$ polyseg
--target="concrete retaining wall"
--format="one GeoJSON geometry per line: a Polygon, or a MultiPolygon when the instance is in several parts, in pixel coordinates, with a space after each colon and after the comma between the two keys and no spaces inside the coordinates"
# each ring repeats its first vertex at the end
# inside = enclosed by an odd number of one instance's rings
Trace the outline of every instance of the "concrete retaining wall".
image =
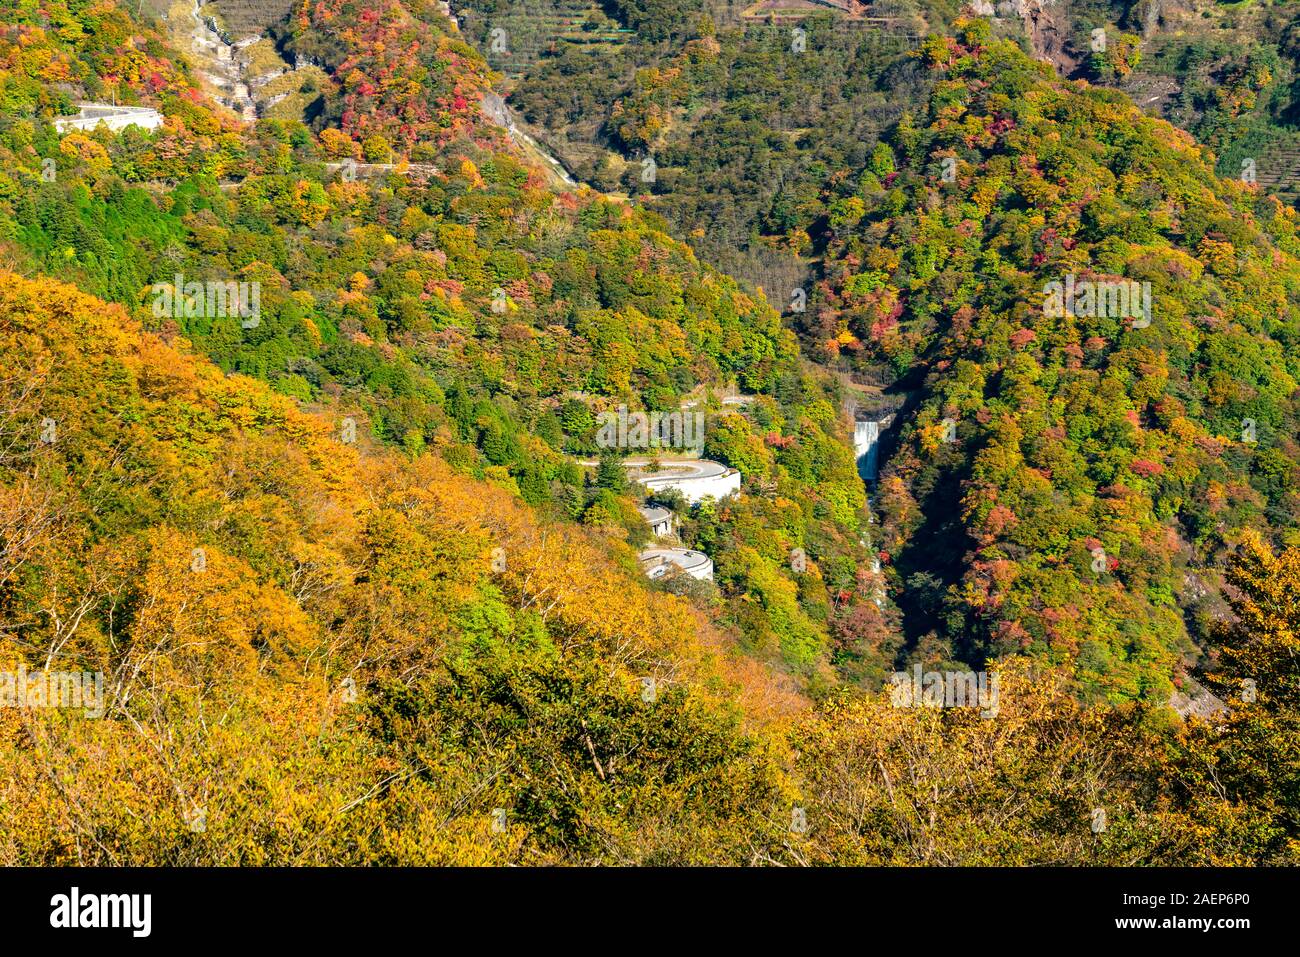
{"type": "Polygon", "coordinates": [[[62,134],[72,130],[94,130],[102,123],[115,133],[132,126],[149,130],[159,129],[163,124],[163,116],[156,110],[150,108],[130,107],[116,107],[110,104],[80,104],[80,114],[75,117],[56,118],[53,122],[57,130],[62,134]]]}

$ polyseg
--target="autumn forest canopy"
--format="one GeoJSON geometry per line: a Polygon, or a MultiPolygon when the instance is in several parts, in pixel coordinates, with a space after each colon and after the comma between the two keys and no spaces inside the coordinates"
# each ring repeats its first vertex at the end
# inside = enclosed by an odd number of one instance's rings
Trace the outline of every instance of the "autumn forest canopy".
{"type": "Polygon", "coordinates": [[[0,865],[1292,865],[1300,862],[1300,160],[1300,13],[1284,2],[889,3],[744,5],[723,0],[489,0],[469,10],[429,0],[0,1],[0,865]]]}

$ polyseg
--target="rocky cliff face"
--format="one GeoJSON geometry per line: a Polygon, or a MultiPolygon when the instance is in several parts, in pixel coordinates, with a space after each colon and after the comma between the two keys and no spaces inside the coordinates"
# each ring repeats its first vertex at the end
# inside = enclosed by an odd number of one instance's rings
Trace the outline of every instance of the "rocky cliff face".
{"type": "Polygon", "coordinates": [[[207,4],[195,0],[181,13],[181,5],[174,5],[169,15],[174,35],[194,57],[201,77],[212,87],[219,102],[250,123],[263,116],[298,120],[329,79],[315,62],[285,60],[269,33],[288,16],[292,4],[286,0],[262,3],[236,0],[207,4]]]}

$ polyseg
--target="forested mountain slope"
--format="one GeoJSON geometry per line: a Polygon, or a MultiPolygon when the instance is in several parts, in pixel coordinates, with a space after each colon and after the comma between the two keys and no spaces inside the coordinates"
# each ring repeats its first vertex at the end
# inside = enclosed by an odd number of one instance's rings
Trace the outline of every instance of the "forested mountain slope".
{"type": "MultiPolygon", "coordinates": [[[[909,55],[925,32],[925,19],[909,18],[897,30],[850,23],[822,6],[800,20],[773,24],[703,0],[684,0],[643,28],[618,49],[565,44],[530,67],[513,85],[510,100],[579,175],[603,189],[633,194],[666,217],[703,257],[762,287],[782,309],[807,273],[806,259],[819,251],[818,234],[827,211],[822,194],[828,184],[864,166],[879,137],[908,105],[924,97],[927,75],[909,55]],[[656,165],[653,181],[643,175],[647,157],[656,165]]],[[[466,17],[467,34],[477,39],[528,5],[508,0],[466,17]]],[[[622,23],[635,24],[651,18],[635,4],[618,5],[622,23]]]]}
{"type": "Polygon", "coordinates": [[[795,339],[763,299],[702,264],[651,215],[585,189],[556,193],[477,106],[492,77],[484,60],[430,6],[332,4],[298,8],[280,39],[333,77],[313,132],[295,122],[265,121],[248,130],[204,97],[156,36],[105,5],[92,35],[52,8],[9,29],[8,214],[17,258],[127,305],[164,337],[186,336],[227,370],[249,372],[303,402],[335,404],[373,437],[417,456],[427,450],[539,507],[637,543],[647,534],[617,466],[586,473],[574,460],[594,453],[595,413],[618,406],[673,410],[689,395],[711,410],[706,453],[746,475],[746,493],[723,508],[681,511],[682,534],[714,557],[723,600],[709,611],[751,650],[827,686],[842,677],[878,682],[896,661],[966,661],[1024,652],[1076,669],[1086,689],[1109,698],[1167,699],[1182,670],[1212,648],[1208,624],[1223,613],[1218,570],[1245,527],[1284,534],[1294,525],[1291,337],[1293,214],[1245,188],[1218,183],[1190,141],[1134,112],[1118,94],[1063,85],[975,21],[960,40],[929,40],[912,60],[917,90],[934,88],[928,113],[908,110],[867,155],[825,178],[812,209],[793,213],[788,235],[818,235],[821,280],[794,323],[812,357],[900,380],[887,391],[904,406],[885,442],[891,456],[877,503],[884,539],[868,528],[836,382],[801,362],[795,339]],[[1042,316],[1043,289],[1069,275],[1152,283],[1153,322],[1042,316]],[[259,321],[150,313],[151,286],[179,276],[257,281],[263,291],[259,321]],[[80,95],[159,104],[168,118],[160,134],[56,133],[41,121],[80,95]],[[717,400],[735,387],[759,395],[743,414],[717,400]],[[399,167],[348,176],[346,163],[391,161],[399,167]],[[811,573],[793,567],[795,548],[811,555],[811,573]],[[880,573],[866,556],[881,548],[880,573]]]}
{"type": "MultiPolygon", "coordinates": [[[[1122,93],[1055,79],[1059,64],[1033,64],[1023,9],[998,6],[993,17],[962,24],[959,41],[933,39],[889,55],[882,33],[829,13],[764,26],[727,19],[707,4],[685,3],[670,34],[641,37],[617,51],[564,45],[523,74],[512,97],[527,116],[627,156],[653,152],[659,175],[640,190],[701,248],[749,244],[756,252],[742,268],[778,291],[808,286],[809,304],[789,311],[809,355],[905,403],[885,439],[886,469],[878,499],[891,597],[902,607],[902,657],[972,661],[1023,652],[1074,666],[1091,694],[1165,699],[1184,668],[1214,655],[1211,622],[1227,614],[1220,588],[1224,558],[1251,526],[1290,543],[1296,526],[1295,212],[1252,183],[1215,178],[1216,157],[1186,135],[1142,117],[1122,93]],[[1048,289],[1075,282],[1152,295],[1152,314],[1044,315],[1048,289]],[[743,197],[729,217],[700,213],[699,194],[725,198],[729,190],[743,197]],[[860,127],[895,94],[893,115],[871,132],[860,127]],[[593,70],[606,70],[606,83],[582,83],[593,70]],[[801,188],[783,170],[800,168],[801,188]]],[[[1101,49],[1079,57],[1079,74],[1120,86],[1141,58],[1130,30],[1141,11],[1084,4],[1060,22],[1073,51],[1087,53],[1092,30],[1106,31],[1101,49]]],[[[1196,26],[1182,5],[1165,4],[1157,20],[1186,28],[1181,39],[1154,31],[1142,49],[1201,42],[1225,25],[1196,26]]],[[[1217,144],[1211,125],[1255,102],[1226,79],[1197,133],[1217,144]]]]}
{"type": "Polygon", "coordinates": [[[764,7],[709,0],[605,4],[604,15],[623,30],[617,43],[582,43],[582,34],[554,28],[556,1],[493,0],[464,12],[466,35],[485,50],[495,28],[523,39],[488,61],[511,74],[511,101],[584,180],[641,195],[710,261],[762,286],[782,305],[820,255],[828,212],[825,194],[848,172],[860,170],[885,129],[925,96],[926,75],[910,55],[928,32],[949,32],[954,17],[974,10],[986,15],[993,35],[1013,41],[1064,76],[1120,89],[1146,111],[1170,120],[1213,149],[1220,176],[1248,179],[1293,201],[1300,192],[1300,112],[1295,104],[1299,49],[1295,5],[1279,0],[1225,4],[1207,0],[1005,0],[959,4],[921,0],[880,0],[855,17],[812,2],[764,7]],[[641,163],[649,155],[658,167],[654,183],[641,180],[641,163]],[[530,30],[543,34],[550,43],[530,41],[530,30]]]}
{"type": "Polygon", "coordinates": [[[936,652],[966,659],[1024,651],[1074,663],[1084,683],[1107,695],[1164,695],[1162,684],[1217,614],[1216,567],[1250,527],[1296,542],[1298,281],[1296,212],[1243,184],[1215,179],[1209,159],[1186,134],[1142,115],[1120,94],[1063,81],[973,20],[957,38],[928,40],[924,57],[941,74],[928,108],[900,123],[871,167],[832,204],[841,212],[803,329],[820,346],[865,367],[891,362],[912,412],[901,419],[878,499],[911,639],[936,652]],[[1059,302],[1065,285],[1079,289],[1073,309],[1059,302]],[[1117,294],[1133,289],[1127,308],[1117,294]]]}
{"type": "MultiPolygon", "coordinates": [[[[588,188],[560,189],[479,106],[497,77],[432,4],[305,2],[271,32],[282,53],[317,62],[326,82],[300,120],[244,122],[223,108],[153,21],[99,0],[3,4],[0,65],[0,674],[47,669],[104,675],[101,708],[0,707],[0,861],[7,863],[981,864],[1294,863],[1300,846],[1295,506],[1295,213],[1243,184],[1219,181],[1191,137],[1139,115],[1120,94],[1060,80],[976,20],[890,66],[859,48],[864,90],[827,107],[846,118],[867,98],[871,148],[811,137],[781,159],[794,171],[824,147],[768,239],[819,258],[805,311],[783,321],[761,293],[700,260],[658,215],[588,188]],[[617,455],[597,456],[596,414],[619,407],[673,411],[689,401],[708,414],[705,454],[745,474],[740,495],[694,507],[670,498],[684,540],[714,557],[718,588],[650,585],[635,559],[647,532],[617,455]],[[871,512],[851,452],[845,389],[894,409],[871,512]],[[85,98],[160,109],[162,128],[62,132],[52,124],[85,98]],[[888,673],[912,664],[992,688],[971,708],[905,695],[888,673]],[[257,284],[252,315],[188,308],[190,280],[257,284]],[[1204,650],[1219,707],[1182,719],[1166,703],[1204,650]],[[1054,283],[1085,296],[1087,310],[1051,308],[1054,283]],[[907,78],[908,102],[887,102],[888,74],[907,78]]],[[[672,6],[651,4],[613,10],[653,35],[672,6]]],[[[707,82],[715,49],[692,46],[707,82]]]]}
{"type": "Polygon", "coordinates": [[[305,415],[288,399],[142,331],[124,311],[57,282],[0,275],[0,528],[0,659],[6,669],[102,672],[102,696],[80,709],[0,707],[0,861],[9,864],[911,864],[1295,862],[1296,832],[1295,584],[1300,578],[1300,549],[1275,558],[1250,541],[1235,574],[1243,626],[1225,636],[1224,697],[1248,674],[1258,687],[1224,719],[1171,727],[1164,708],[1082,708],[1065,673],[1006,666],[988,709],[904,707],[889,693],[839,697],[813,712],[725,642],[679,598],[646,593],[627,553],[565,523],[543,523],[505,492],[455,474],[437,459],[342,442],[336,414],[305,415]]]}
{"type": "Polygon", "coordinates": [[[153,32],[110,5],[99,9],[96,32],[46,31],[54,12],[15,13],[7,44],[11,107],[3,140],[9,186],[0,205],[16,259],[127,306],[164,337],[186,336],[226,370],[245,372],[306,403],[337,400],[365,433],[417,455],[431,448],[459,469],[517,493],[524,501],[639,543],[648,532],[616,464],[597,475],[576,462],[596,453],[597,415],[615,409],[676,410],[689,395],[708,415],[706,455],[740,469],[752,487],[724,510],[680,517],[687,544],[709,548],[722,590],[699,598],[757,654],[824,684],[835,682],[832,659],[850,676],[882,676],[891,656],[871,583],[857,572],[866,565],[864,497],[834,381],[802,364],[795,338],[763,298],[703,264],[651,215],[586,190],[559,192],[481,113],[478,98],[489,81],[488,67],[431,5],[305,5],[285,29],[289,49],[320,62],[333,80],[313,130],[293,121],[266,120],[245,128],[192,84],[180,57],[163,73],[166,46],[153,32]],[[159,105],[167,119],[161,132],[57,134],[45,121],[82,96],[159,105]],[[261,293],[257,323],[174,308],[156,316],[157,284],[173,285],[180,280],[256,282],[261,293]],[[55,101],[42,77],[54,62],[65,80],[55,101]],[[747,411],[721,405],[724,392],[752,394],[747,411]],[[789,556],[800,547],[812,561],[796,574],[789,556]],[[141,50],[156,50],[159,70],[138,62],[141,50]]]}
{"type": "Polygon", "coordinates": [[[725,809],[780,801],[782,786],[761,745],[743,730],[732,700],[738,678],[750,688],[749,720],[786,712],[795,700],[753,667],[719,668],[720,640],[681,599],[646,592],[630,553],[567,524],[541,524],[508,493],[455,474],[432,454],[409,458],[343,442],[337,415],[308,415],[252,379],[230,375],[141,331],[125,312],[48,280],[0,277],[3,474],[0,653],[5,663],[103,673],[102,715],[0,708],[0,762],[5,766],[0,855],[6,863],[485,862],[595,854],[614,860],[708,860],[751,828],[729,831],[725,809]],[[511,820],[499,835],[490,831],[493,807],[511,808],[511,820]],[[644,701],[643,680],[654,682],[653,702],[644,701]]]}

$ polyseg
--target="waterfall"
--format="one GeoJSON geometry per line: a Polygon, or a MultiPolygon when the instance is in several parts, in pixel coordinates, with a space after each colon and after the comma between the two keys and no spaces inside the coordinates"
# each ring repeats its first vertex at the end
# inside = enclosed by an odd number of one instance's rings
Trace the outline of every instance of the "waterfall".
{"type": "Polygon", "coordinates": [[[876,481],[877,475],[878,443],[881,423],[877,421],[859,421],[855,422],[854,447],[859,474],[865,481],[872,482],[876,481]]]}

